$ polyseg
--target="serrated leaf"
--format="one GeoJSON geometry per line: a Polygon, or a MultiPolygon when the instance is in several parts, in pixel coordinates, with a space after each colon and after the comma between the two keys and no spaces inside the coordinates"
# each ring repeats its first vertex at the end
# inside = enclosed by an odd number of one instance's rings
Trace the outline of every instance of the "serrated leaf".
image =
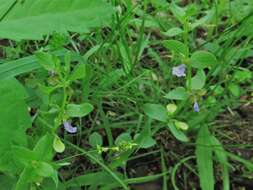
{"type": "Polygon", "coordinates": [[[153,119],[161,121],[166,122],[167,118],[168,118],[167,111],[165,107],[159,104],[154,104],[146,103],[148,104],[144,104],[143,109],[145,114],[149,117],[153,119]]]}
{"type": "Polygon", "coordinates": [[[83,117],[87,115],[94,109],[92,105],[88,103],[85,103],[81,104],[68,104],[66,108],[66,112],[69,117],[83,117]]]}
{"type": "Polygon", "coordinates": [[[163,40],[163,45],[168,49],[175,52],[176,53],[180,54],[186,57],[188,56],[189,52],[189,50],[187,46],[183,43],[179,41],[175,40],[165,40],[164,42],[163,40]]]}
{"type": "Polygon", "coordinates": [[[190,64],[194,67],[199,69],[210,68],[215,65],[217,64],[217,60],[215,56],[211,53],[206,51],[197,51],[193,53],[190,59],[190,64]]]}
{"type": "Polygon", "coordinates": [[[34,0],[26,0],[24,1],[18,1],[16,4],[0,24],[0,38],[5,38],[17,40],[25,39],[29,39],[38,40],[43,38],[43,35],[50,34],[54,32],[64,33],[68,31],[75,32],[87,32],[91,28],[100,26],[108,21],[113,12],[113,8],[107,3],[101,0],[79,0],[75,1],[63,0],[37,0],[34,4],[34,0]]]}
{"type": "Polygon", "coordinates": [[[164,96],[165,98],[175,100],[185,100],[187,99],[189,95],[184,87],[177,87],[177,88],[172,90],[164,96]]]}
{"type": "Polygon", "coordinates": [[[207,127],[208,126],[202,126],[199,131],[198,134],[196,144],[197,144],[196,149],[197,164],[200,181],[200,185],[202,190],[214,190],[214,172],[213,165],[212,148],[212,144],[211,135],[207,127]]]}
{"type": "Polygon", "coordinates": [[[102,137],[99,133],[95,132],[93,133],[89,136],[89,143],[92,147],[96,148],[98,146],[102,146],[103,145],[103,141],[102,137]]]}

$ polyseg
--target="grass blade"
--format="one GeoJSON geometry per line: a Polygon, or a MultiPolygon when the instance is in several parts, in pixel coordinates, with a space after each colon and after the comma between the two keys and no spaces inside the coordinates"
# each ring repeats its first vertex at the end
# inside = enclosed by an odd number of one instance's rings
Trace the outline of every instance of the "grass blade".
{"type": "Polygon", "coordinates": [[[213,161],[211,143],[211,135],[209,131],[207,126],[202,126],[198,134],[197,141],[196,153],[197,161],[197,165],[199,174],[201,189],[204,190],[214,190],[214,180],[213,161]]]}

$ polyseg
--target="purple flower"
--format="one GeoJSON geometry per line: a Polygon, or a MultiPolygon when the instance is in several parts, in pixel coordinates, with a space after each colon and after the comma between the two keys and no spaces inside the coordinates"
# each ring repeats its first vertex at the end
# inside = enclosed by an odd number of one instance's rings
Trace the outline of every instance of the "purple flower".
{"type": "Polygon", "coordinates": [[[195,112],[199,112],[200,110],[199,106],[197,102],[198,101],[195,101],[193,107],[195,112]]]}
{"type": "Polygon", "coordinates": [[[64,128],[67,132],[72,133],[72,134],[77,132],[77,127],[73,127],[70,122],[66,121],[63,123],[64,127],[64,128]]]}
{"type": "Polygon", "coordinates": [[[186,76],[185,72],[186,68],[186,65],[184,64],[182,64],[178,66],[172,68],[172,74],[178,77],[182,77],[186,76]]]}

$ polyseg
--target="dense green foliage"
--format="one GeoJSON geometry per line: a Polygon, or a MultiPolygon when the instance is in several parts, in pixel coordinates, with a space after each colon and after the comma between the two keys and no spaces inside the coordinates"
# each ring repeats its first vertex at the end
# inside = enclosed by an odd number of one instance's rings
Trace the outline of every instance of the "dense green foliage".
{"type": "Polygon", "coordinates": [[[253,168],[252,160],[247,160],[227,150],[220,139],[222,133],[215,122],[219,115],[227,110],[231,112],[242,104],[252,104],[252,62],[253,14],[253,1],[241,0],[200,1],[160,0],[137,1],[133,0],[116,0],[112,1],[92,0],[0,0],[0,36],[1,40],[0,85],[0,189],[11,190],[68,190],[87,189],[92,190],[131,189],[135,185],[162,179],[161,189],[183,189],[187,186],[191,189],[200,188],[204,190],[222,189],[227,190],[232,189],[230,174],[233,170],[234,161],[244,168],[243,178],[252,178],[253,168]],[[151,154],[158,158],[159,172],[139,177],[130,177],[128,167],[128,162],[151,154]],[[173,141],[187,150],[178,154],[167,148],[173,141]],[[189,172],[181,174],[180,168],[184,166],[189,172]],[[168,163],[168,157],[174,157],[174,163],[168,163]],[[166,141],[162,134],[168,136],[171,141],[166,141]],[[242,102],[241,97],[247,96],[246,102],[242,102]]]}

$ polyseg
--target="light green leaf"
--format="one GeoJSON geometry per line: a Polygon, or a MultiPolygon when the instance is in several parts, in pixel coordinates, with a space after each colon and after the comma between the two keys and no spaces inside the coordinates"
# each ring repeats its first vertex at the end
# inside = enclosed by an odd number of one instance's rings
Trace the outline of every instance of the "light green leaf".
{"type": "Polygon", "coordinates": [[[217,60],[215,56],[211,53],[206,51],[197,51],[193,53],[190,59],[190,64],[194,67],[199,69],[210,68],[217,64],[217,60]]]}
{"type": "Polygon", "coordinates": [[[186,131],[186,129],[187,131],[189,127],[187,123],[179,121],[175,121],[174,124],[177,129],[186,131]]]}
{"type": "Polygon", "coordinates": [[[51,134],[47,134],[43,136],[39,139],[39,140],[35,146],[33,150],[36,155],[36,159],[42,161],[50,161],[53,157],[53,149],[52,145],[53,141],[53,136],[51,134]]]}
{"type": "Polygon", "coordinates": [[[176,36],[183,33],[183,30],[182,29],[177,27],[174,27],[163,33],[165,36],[172,37],[176,36]]]}
{"type": "Polygon", "coordinates": [[[187,46],[181,42],[176,40],[165,40],[164,42],[163,40],[163,45],[168,49],[175,52],[176,53],[183,55],[185,57],[187,57],[189,53],[189,50],[187,46]]]}
{"type": "Polygon", "coordinates": [[[89,143],[92,147],[96,148],[98,146],[102,146],[103,145],[103,141],[102,137],[99,133],[95,132],[93,133],[89,136],[89,143]]]}
{"type": "Polygon", "coordinates": [[[168,99],[177,100],[185,100],[187,99],[189,95],[184,87],[176,87],[178,88],[174,89],[165,95],[164,97],[168,99]]]}
{"type": "Polygon", "coordinates": [[[167,125],[174,137],[178,140],[184,142],[188,142],[189,140],[190,139],[186,136],[184,132],[177,128],[174,124],[175,123],[169,122],[168,125],[167,125]]]}
{"type": "Polygon", "coordinates": [[[197,138],[196,145],[197,143],[196,150],[197,163],[200,181],[200,185],[202,190],[214,190],[214,172],[213,165],[212,148],[212,144],[211,135],[209,131],[207,126],[202,126],[199,131],[197,138]]]}
{"type": "Polygon", "coordinates": [[[186,17],[186,12],[184,8],[180,7],[175,3],[171,3],[170,5],[170,9],[174,16],[183,24],[186,17]]]}
{"type": "Polygon", "coordinates": [[[102,25],[109,20],[113,12],[113,8],[108,4],[101,0],[78,0],[74,1],[64,0],[37,0],[34,4],[34,0],[27,0],[23,1],[18,1],[3,21],[0,22],[0,38],[5,38],[17,40],[25,39],[29,39],[38,40],[43,38],[43,35],[50,34],[57,32],[61,33],[69,31],[74,32],[86,32],[93,27],[97,27],[102,25]]]}
{"type": "Polygon", "coordinates": [[[206,76],[204,71],[202,70],[198,70],[196,75],[191,79],[191,89],[194,90],[199,90],[203,88],[205,84],[206,80],[206,76]]]}
{"type": "Polygon", "coordinates": [[[49,164],[45,162],[40,162],[36,163],[35,171],[39,176],[44,177],[50,177],[54,175],[54,168],[49,164]]]}
{"type": "Polygon", "coordinates": [[[94,109],[92,105],[88,103],[84,103],[79,105],[77,104],[68,104],[66,110],[67,115],[70,117],[83,117],[87,115],[94,109]]]}
{"type": "Polygon", "coordinates": [[[168,117],[166,108],[163,106],[159,104],[154,104],[146,103],[148,104],[144,104],[143,109],[145,114],[149,117],[153,119],[161,121],[166,122],[168,117]]]}
{"type": "Polygon", "coordinates": [[[27,128],[31,127],[31,119],[28,113],[28,109],[26,105],[24,100],[26,96],[26,93],[21,84],[17,80],[13,79],[9,79],[5,80],[1,80],[0,83],[0,115],[1,115],[0,120],[0,163],[0,171],[5,172],[10,172],[14,173],[18,171],[23,168],[16,164],[15,157],[12,150],[12,145],[23,146],[25,147],[27,145],[27,141],[26,132],[27,128]]]}
{"type": "Polygon", "coordinates": [[[53,147],[56,152],[60,153],[64,152],[65,148],[65,145],[64,144],[58,136],[54,138],[53,147]]]}

